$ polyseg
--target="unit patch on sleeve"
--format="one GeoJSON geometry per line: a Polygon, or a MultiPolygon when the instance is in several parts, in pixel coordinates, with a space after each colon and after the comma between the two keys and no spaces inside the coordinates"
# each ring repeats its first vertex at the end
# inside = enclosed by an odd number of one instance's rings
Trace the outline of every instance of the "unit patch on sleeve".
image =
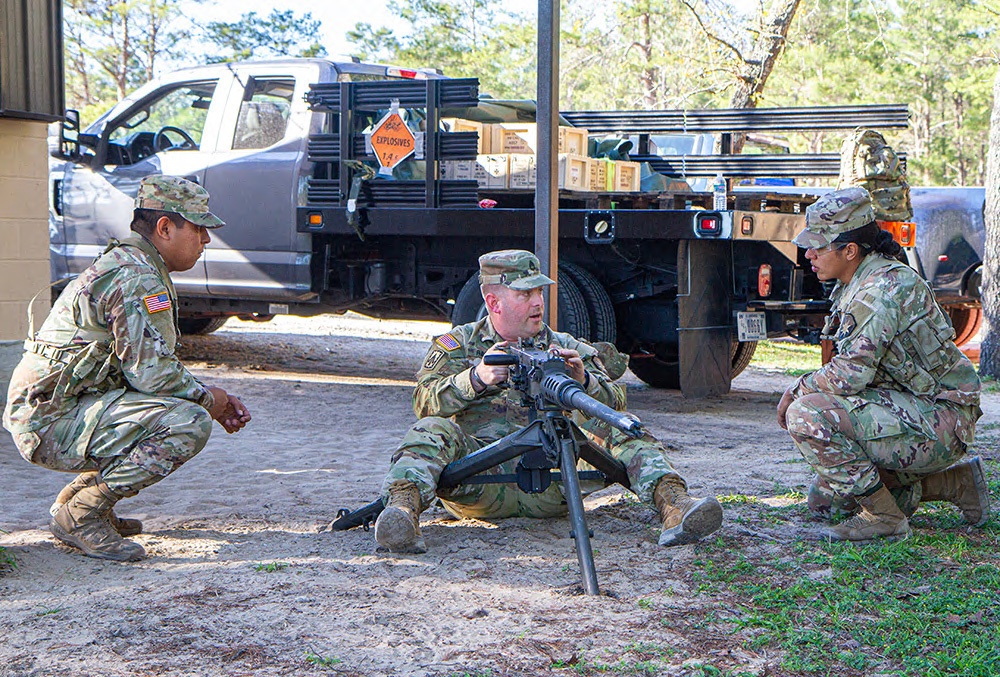
{"type": "Polygon", "coordinates": [[[446,354],[443,350],[435,350],[428,354],[423,365],[423,369],[427,371],[432,371],[446,354]]]}
{"type": "Polygon", "coordinates": [[[171,309],[171,301],[168,292],[160,292],[162,293],[148,295],[143,298],[144,305],[149,313],[155,313],[171,309]]]}
{"type": "Polygon", "coordinates": [[[460,344],[456,338],[449,333],[440,336],[435,339],[435,343],[447,351],[450,352],[459,348],[460,344]]]}

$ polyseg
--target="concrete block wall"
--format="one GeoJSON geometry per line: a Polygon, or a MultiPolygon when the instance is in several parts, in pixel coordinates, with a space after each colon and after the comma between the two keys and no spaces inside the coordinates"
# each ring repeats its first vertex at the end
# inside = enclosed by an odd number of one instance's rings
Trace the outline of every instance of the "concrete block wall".
{"type": "MultiPolygon", "coordinates": [[[[47,126],[42,122],[0,118],[0,387],[0,401],[5,400],[10,371],[20,356],[21,344],[28,331],[27,307],[30,299],[50,283],[47,178],[48,165],[47,126]]],[[[43,291],[33,305],[36,328],[44,320],[50,307],[49,294],[43,291]]]]}

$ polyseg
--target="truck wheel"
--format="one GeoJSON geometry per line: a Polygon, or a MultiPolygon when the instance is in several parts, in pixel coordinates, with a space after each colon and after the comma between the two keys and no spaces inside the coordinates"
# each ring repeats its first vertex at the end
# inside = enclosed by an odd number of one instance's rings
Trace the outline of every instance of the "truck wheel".
{"type": "MultiPolygon", "coordinates": [[[[559,307],[558,316],[559,330],[580,338],[589,339],[591,329],[585,301],[581,292],[568,273],[559,285],[559,307]]],[[[454,326],[479,320],[486,316],[486,309],[480,290],[478,274],[474,274],[465,284],[456,298],[452,314],[452,322],[454,326]]]]}
{"type": "Polygon", "coordinates": [[[982,307],[949,307],[947,311],[950,318],[956,334],[955,342],[957,346],[961,346],[967,343],[974,338],[981,328],[982,320],[982,307]]]}
{"type": "Polygon", "coordinates": [[[225,323],[229,316],[222,316],[200,317],[179,317],[178,325],[182,335],[203,335],[211,333],[222,327],[225,323]]]}
{"type": "Polygon", "coordinates": [[[563,262],[560,266],[560,273],[568,276],[580,290],[584,298],[590,323],[592,336],[589,338],[593,341],[605,341],[613,344],[617,337],[617,324],[614,306],[609,295],[597,278],[587,270],[575,264],[563,262]]]}
{"type": "MultiPolygon", "coordinates": [[[[630,368],[639,379],[656,388],[680,389],[679,364],[675,346],[668,344],[654,344],[651,354],[639,356],[633,355],[629,364],[630,368]]],[[[743,372],[751,361],[756,348],[757,342],[745,342],[733,341],[731,356],[731,367],[732,379],[743,372]]]]}

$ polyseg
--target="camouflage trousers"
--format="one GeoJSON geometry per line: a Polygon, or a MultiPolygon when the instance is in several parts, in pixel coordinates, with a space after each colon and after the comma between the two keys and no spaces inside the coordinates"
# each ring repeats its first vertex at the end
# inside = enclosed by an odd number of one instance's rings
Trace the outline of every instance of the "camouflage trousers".
{"type": "MultiPolygon", "coordinates": [[[[827,501],[832,514],[854,511],[854,497],[864,495],[883,482],[892,491],[901,507],[913,511],[919,502],[920,481],[924,476],[945,469],[963,456],[974,435],[975,422],[981,413],[978,407],[960,405],[945,401],[919,402],[921,426],[902,424],[900,409],[880,403],[869,393],[863,396],[839,396],[823,393],[805,395],[791,403],[786,418],[789,432],[797,448],[819,476],[810,489],[810,506],[819,508],[816,512],[824,516],[827,501]]],[[[908,420],[915,422],[917,417],[910,415],[908,420]]]]}
{"type": "MultiPolygon", "coordinates": [[[[390,488],[412,481],[420,490],[421,508],[426,509],[437,496],[449,512],[460,518],[547,517],[565,515],[567,508],[559,483],[554,483],[541,493],[531,494],[523,492],[514,484],[465,484],[449,489],[437,489],[438,480],[445,466],[482,448],[489,443],[467,434],[452,420],[439,417],[424,417],[411,427],[392,458],[390,469],[382,487],[383,500],[387,498],[390,488]]],[[[652,505],[654,488],[665,475],[677,476],[661,444],[648,435],[636,440],[616,432],[604,442],[604,447],[625,465],[632,490],[645,503],[652,505]]],[[[483,474],[513,474],[519,459],[515,458],[489,470],[483,474]]],[[[581,481],[581,490],[585,494],[604,488],[603,481],[581,481]]],[[[579,461],[577,470],[594,470],[587,462],[579,461]]],[[[601,437],[587,434],[596,443],[602,443],[601,437]]]]}
{"type": "Polygon", "coordinates": [[[104,410],[89,441],[81,440],[81,432],[88,426],[88,410],[100,399],[95,396],[83,396],[72,413],[36,433],[14,434],[15,441],[23,457],[30,462],[50,469],[67,472],[100,471],[102,479],[113,491],[124,496],[130,496],[166,477],[203,449],[211,433],[212,421],[208,411],[196,403],[173,397],[158,397],[127,391],[104,410]]]}

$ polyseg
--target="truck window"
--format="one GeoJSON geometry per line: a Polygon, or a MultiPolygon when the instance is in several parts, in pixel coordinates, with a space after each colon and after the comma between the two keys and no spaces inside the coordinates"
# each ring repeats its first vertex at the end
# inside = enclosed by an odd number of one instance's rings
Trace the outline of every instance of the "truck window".
{"type": "Polygon", "coordinates": [[[295,83],[294,79],[261,79],[253,78],[248,85],[240,109],[232,145],[233,150],[248,149],[263,149],[281,141],[284,137],[290,112],[295,83]]]}
{"type": "Polygon", "coordinates": [[[155,99],[130,112],[129,117],[116,123],[109,135],[109,151],[108,164],[132,164],[158,152],[169,150],[198,150],[217,81],[182,84],[171,89],[155,99]]]}

